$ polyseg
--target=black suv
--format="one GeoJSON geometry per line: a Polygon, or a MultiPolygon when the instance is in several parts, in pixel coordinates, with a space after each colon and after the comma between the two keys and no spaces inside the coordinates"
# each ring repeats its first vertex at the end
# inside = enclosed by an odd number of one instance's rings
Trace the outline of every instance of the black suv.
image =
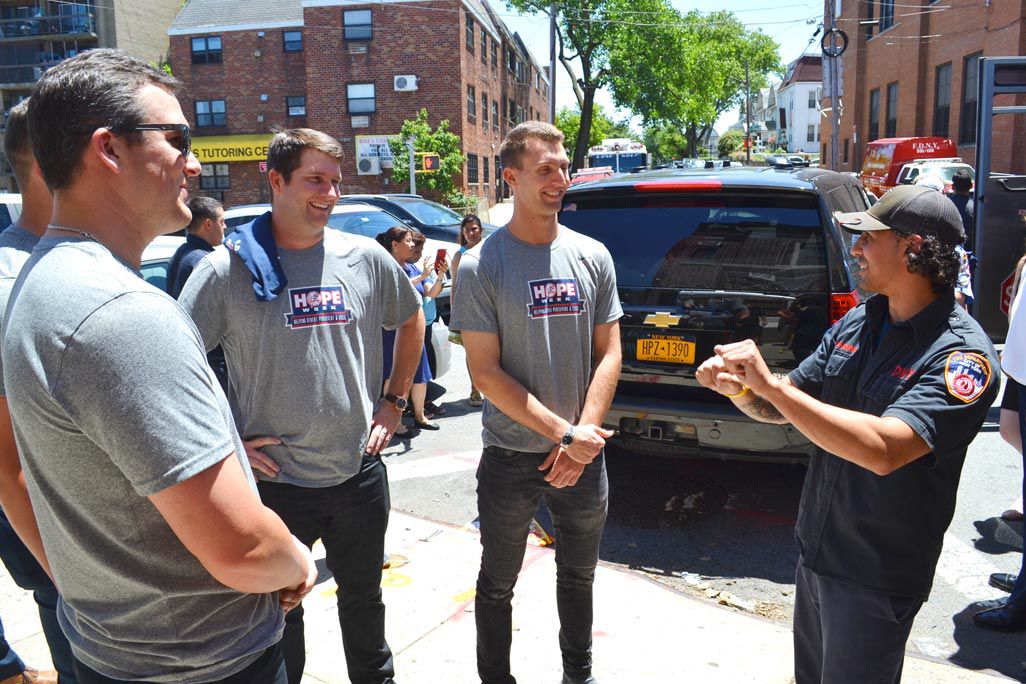
{"type": "Polygon", "coordinates": [[[607,421],[627,449],[650,454],[800,462],[806,460],[812,447],[794,427],[757,423],[739,412],[728,399],[698,385],[694,372],[718,344],[753,338],[773,371],[787,373],[816,348],[827,328],[860,301],[848,251],[852,241],[832,218],[833,211],[865,211],[870,205],[857,178],[821,169],[736,168],[710,171],[668,170],[608,178],[572,188],[565,196],[560,223],[604,243],[613,256],[624,315],[621,324],[623,370],[607,421]]]}

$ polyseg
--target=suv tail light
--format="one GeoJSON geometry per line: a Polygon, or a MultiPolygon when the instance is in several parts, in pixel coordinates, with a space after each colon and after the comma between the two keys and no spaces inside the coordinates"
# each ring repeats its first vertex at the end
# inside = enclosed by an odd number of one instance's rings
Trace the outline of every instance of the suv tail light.
{"type": "Polygon", "coordinates": [[[832,293],[830,297],[830,324],[832,325],[842,318],[846,313],[859,304],[859,296],[856,289],[849,293],[832,293]]]}
{"type": "Polygon", "coordinates": [[[721,191],[723,186],[721,179],[704,178],[703,179],[668,181],[641,181],[633,184],[634,189],[639,192],[677,192],[700,191],[721,191]]]}

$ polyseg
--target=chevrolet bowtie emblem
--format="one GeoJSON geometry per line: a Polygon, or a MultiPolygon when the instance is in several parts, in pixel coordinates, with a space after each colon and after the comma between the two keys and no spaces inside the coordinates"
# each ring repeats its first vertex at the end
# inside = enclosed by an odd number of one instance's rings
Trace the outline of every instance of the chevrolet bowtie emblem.
{"type": "Polygon", "coordinates": [[[645,325],[649,325],[661,328],[668,328],[680,322],[681,316],[672,315],[668,312],[657,312],[657,313],[647,315],[643,322],[645,325]]]}

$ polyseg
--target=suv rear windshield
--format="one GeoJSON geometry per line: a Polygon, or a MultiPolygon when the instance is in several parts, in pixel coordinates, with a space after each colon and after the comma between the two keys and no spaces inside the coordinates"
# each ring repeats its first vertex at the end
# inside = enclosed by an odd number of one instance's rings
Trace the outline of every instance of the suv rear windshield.
{"type": "Polygon", "coordinates": [[[461,215],[441,205],[429,201],[417,199],[391,198],[393,202],[412,214],[418,220],[427,226],[449,226],[454,224],[458,225],[462,219],[461,215]]]}
{"type": "Polygon", "coordinates": [[[651,288],[735,290],[774,293],[813,292],[829,291],[826,245],[815,196],[777,194],[770,196],[725,194],[721,195],[654,196],[645,195],[605,198],[569,198],[560,215],[561,224],[603,242],[614,256],[618,285],[622,288],[651,288]]]}

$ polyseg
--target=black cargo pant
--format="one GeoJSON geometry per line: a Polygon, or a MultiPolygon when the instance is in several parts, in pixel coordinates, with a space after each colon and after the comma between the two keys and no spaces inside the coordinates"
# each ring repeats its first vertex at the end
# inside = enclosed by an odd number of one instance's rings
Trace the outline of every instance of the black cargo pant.
{"type": "Polygon", "coordinates": [[[796,575],[796,592],[793,629],[796,684],[897,684],[901,678],[905,646],[915,617],[924,602],[921,598],[891,595],[871,590],[852,583],[822,576],[806,568],[800,559],[796,575]]]}
{"type": "MultiPolygon", "coordinates": [[[[352,684],[384,684],[392,682],[394,674],[392,653],[385,639],[385,611],[381,587],[384,540],[390,509],[389,490],[385,465],[376,457],[364,456],[359,473],[339,485],[321,488],[312,488],[272,482],[258,482],[262,502],[280,516],[292,533],[308,547],[321,538],[326,552],[326,563],[338,586],[338,610],[348,674],[352,684]]],[[[302,604],[286,614],[283,644],[289,684],[300,684],[305,666],[305,642],[302,604]]]]}

